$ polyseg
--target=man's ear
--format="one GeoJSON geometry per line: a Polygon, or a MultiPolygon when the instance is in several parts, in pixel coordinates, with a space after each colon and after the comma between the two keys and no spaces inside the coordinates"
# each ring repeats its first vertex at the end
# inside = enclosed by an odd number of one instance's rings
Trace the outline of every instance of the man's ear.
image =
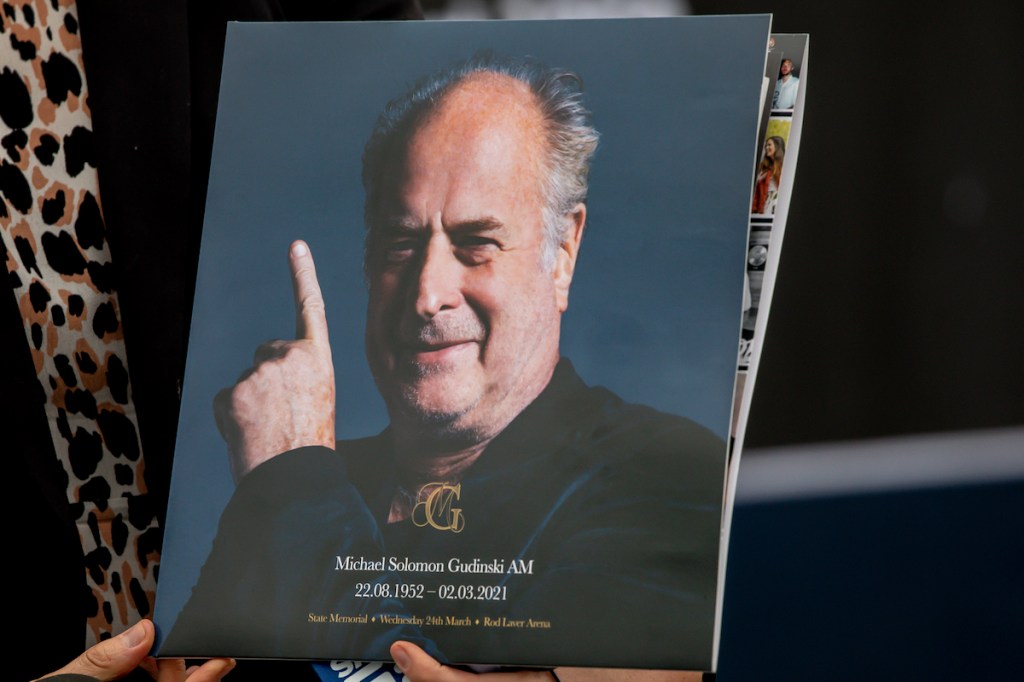
{"type": "Polygon", "coordinates": [[[568,213],[563,216],[563,220],[567,221],[565,236],[556,253],[553,275],[557,302],[559,311],[563,313],[568,309],[568,303],[569,291],[573,275],[586,220],[586,205],[579,203],[568,213]]]}

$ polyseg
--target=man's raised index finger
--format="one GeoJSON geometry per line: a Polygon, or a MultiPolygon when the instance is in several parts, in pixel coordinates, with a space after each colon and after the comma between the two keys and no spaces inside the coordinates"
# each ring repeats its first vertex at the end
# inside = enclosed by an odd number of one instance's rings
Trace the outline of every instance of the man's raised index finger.
{"type": "Polygon", "coordinates": [[[289,260],[292,276],[296,307],[296,336],[301,339],[305,339],[324,344],[328,344],[328,331],[323,297],[317,280],[313,259],[308,245],[304,241],[298,240],[292,243],[289,252],[289,260]]]}

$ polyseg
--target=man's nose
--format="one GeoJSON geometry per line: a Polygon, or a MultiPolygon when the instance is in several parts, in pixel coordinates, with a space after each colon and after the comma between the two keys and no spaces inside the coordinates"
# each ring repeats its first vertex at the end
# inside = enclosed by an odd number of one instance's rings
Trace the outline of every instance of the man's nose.
{"type": "Polygon", "coordinates": [[[461,288],[462,266],[452,249],[451,244],[447,239],[436,236],[430,239],[423,254],[415,295],[415,308],[417,315],[424,319],[429,319],[446,309],[453,309],[461,305],[463,299],[461,288]]]}

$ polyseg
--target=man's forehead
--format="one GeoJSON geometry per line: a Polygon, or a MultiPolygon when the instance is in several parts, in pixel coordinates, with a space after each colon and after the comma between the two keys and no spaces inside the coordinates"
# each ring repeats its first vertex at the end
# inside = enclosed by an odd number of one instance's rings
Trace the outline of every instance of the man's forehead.
{"type": "MultiPolygon", "coordinates": [[[[544,122],[536,97],[527,84],[509,76],[492,72],[477,72],[468,76],[450,88],[430,112],[423,117],[411,132],[405,145],[407,149],[426,138],[435,141],[438,136],[446,137],[457,147],[471,142],[476,138],[500,131],[501,135],[518,135],[524,142],[532,142],[528,147],[536,147],[544,137],[544,122]]],[[[533,152],[531,148],[523,152],[533,152]]]]}
{"type": "MultiPolygon", "coordinates": [[[[502,177],[504,182],[521,182],[529,177],[531,185],[542,177],[546,168],[543,119],[530,87],[514,78],[490,72],[471,75],[452,88],[392,150],[390,172],[385,175],[381,199],[390,203],[406,190],[411,175],[422,182],[428,180],[438,182],[461,169],[469,178],[502,177]],[[413,172],[425,168],[431,170],[429,174],[413,172]]],[[[385,211],[392,210],[391,206],[379,206],[385,211]]]]}
{"type": "Polygon", "coordinates": [[[416,199],[417,191],[424,190],[433,195],[442,188],[448,199],[444,219],[453,223],[471,222],[501,214],[499,195],[542,196],[547,166],[544,120],[535,95],[527,84],[509,76],[492,72],[478,72],[469,75],[453,86],[392,146],[369,219],[371,229],[407,227],[422,223],[421,202],[416,199]]]}
{"type": "Polygon", "coordinates": [[[491,71],[478,71],[468,75],[450,87],[433,108],[432,117],[442,114],[479,112],[488,113],[499,113],[520,116],[526,119],[539,120],[540,114],[536,97],[528,84],[514,77],[491,71]]]}

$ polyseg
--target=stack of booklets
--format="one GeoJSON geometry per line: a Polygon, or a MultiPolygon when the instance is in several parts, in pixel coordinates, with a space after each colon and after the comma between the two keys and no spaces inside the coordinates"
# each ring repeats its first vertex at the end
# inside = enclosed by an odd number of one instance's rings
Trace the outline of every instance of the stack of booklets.
{"type": "Polygon", "coordinates": [[[232,24],[228,37],[156,612],[159,656],[385,661],[395,640],[412,641],[443,662],[463,665],[611,667],[713,671],[716,667],[731,504],[794,175],[807,73],[807,36],[772,35],[770,15],[619,20],[324,24],[232,24]]]}

